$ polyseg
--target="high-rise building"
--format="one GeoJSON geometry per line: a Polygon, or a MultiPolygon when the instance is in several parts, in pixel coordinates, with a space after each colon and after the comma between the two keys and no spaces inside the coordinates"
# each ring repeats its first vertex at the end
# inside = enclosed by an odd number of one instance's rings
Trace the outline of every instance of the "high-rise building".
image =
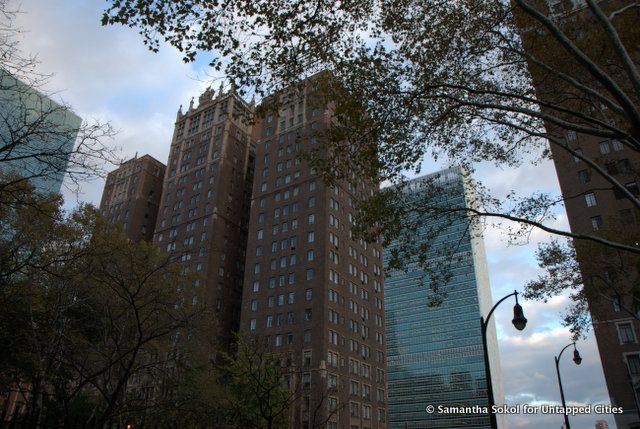
{"type": "MultiPolygon", "coordinates": [[[[637,244],[639,237],[640,211],[631,199],[639,195],[638,173],[640,169],[640,156],[632,144],[579,132],[581,127],[599,129],[598,120],[615,123],[615,115],[598,100],[598,110],[593,108],[591,96],[598,93],[605,99],[613,96],[586,68],[571,60],[570,54],[561,50],[560,45],[546,40],[552,38],[544,31],[534,31],[531,22],[523,18],[521,24],[524,47],[538,62],[531,61],[529,67],[538,98],[548,104],[542,107],[574,127],[562,128],[552,121],[545,122],[548,137],[558,142],[550,145],[572,233],[598,236],[614,241],[637,244]],[[626,196],[603,175],[608,175],[626,188],[633,197],[626,196]],[[547,106],[563,106],[575,114],[563,114],[547,106]],[[569,76],[572,81],[557,76],[569,76]],[[542,60],[546,67],[538,66],[542,60]]],[[[640,404],[640,323],[637,310],[638,257],[578,240],[576,244],[577,256],[611,403],[624,408],[624,413],[614,415],[618,429],[640,428],[638,411],[640,404]]],[[[635,93],[623,70],[622,62],[611,44],[611,40],[584,1],[538,0],[535,4],[613,81],[615,85],[630,94],[635,93]]],[[[629,0],[597,1],[607,15],[617,17],[612,22],[625,46],[631,50],[637,68],[638,25],[639,12],[629,0]]],[[[639,101],[637,97],[630,100],[637,107],[639,101]]]]}
{"type": "Polygon", "coordinates": [[[199,98],[197,108],[192,100],[188,110],[184,114],[181,107],[178,112],[164,182],[154,241],[163,249],[181,259],[192,270],[200,274],[190,290],[183,291],[186,305],[196,304],[201,300],[217,314],[219,348],[226,349],[232,341],[239,323],[250,198],[253,178],[254,150],[250,121],[253,116],[253,106],[248,104],[237,95],[234,88],[225,93],[221,87],[217,94],[208,88],[199,98]]]}
{"type": "MultiPolygon", "coordinates": [[[[489,415],[479,410],[488,405],[480,316],[486,316],[492,305],[486,260],[482,239],[464,212],[444,217],[415,212],[408,208],[427,199],[430,205],[462,209],[473,206],[473,195],[459,166],[411,180],[399,193],[398,203],[407,207],[407,223],[419,225],[412,238],[417,249],[424,247],[426,254],[416,255],[405,261],[406,269],[389,270],[385,279],[385,306],[387,338],[389,419],[389,429],[420,428],[490,428],[489,415]],[[441,254],[446,254],[446,264],[441,267],[452,275],[445,284],[440,283],[437,293],[430,287],[432,276],[437,276],[439,262],[445,259],[441,254]],[[430,405],[437,410],[439,406],[468,408],[469,412],[428,413],[424,409],[430,405]],[[422,263],[434,270],[428,273],[417,260],[424,256],[422,263]]],[[[496,404],[503,404],[503,398],[495,327],[491,322],[488,331],[488,344],[496,404]]],[[[386,266],[394,251],[399,252],[406,242],[401,234],[397,240],[384,247],[386,266]]]]}
{"type": "Polygon", "coordinates": [[[331,121],[331,110],[314,104],[312,77],[304,90],[294,89],[278,94],[280,107],[277,112],[268,109],[257,125],[256,169],[248,244],[241,328],[252,337],[265,342],[269,350],[283,354],[289,371],[302,383],[289,384],[301,396],[291,416],[291,427],[300,428],[316,427],[361,429],[386,428],[386,370],[381,246],[353,239],[351,232],[356,202],[376,190],[355,177],[329,188],[300,157],[302,151],[309,151],[322,145],[324,131],[331,121]]]}
{"type": "Polygon", "coordinates": [[[100,211],[106,219],[122,228],[123,232],[131,239],[135,241],[143,240],[152,241],[162,190],[163,181],[166,166],[149,155],[145,155],[140,158],[136,157],[124,162],[115,170],[109,173],[106,180],[100,205],[100,211]]]}
{"type": "Polygon", "coordinates": [[[0,68],[0,142],[0,170],[6,173],[16,174],[30,180],[36,191],[43,193],[60,192],[63,180],[82,120],[74,113],[19,80],[0,68]]]}

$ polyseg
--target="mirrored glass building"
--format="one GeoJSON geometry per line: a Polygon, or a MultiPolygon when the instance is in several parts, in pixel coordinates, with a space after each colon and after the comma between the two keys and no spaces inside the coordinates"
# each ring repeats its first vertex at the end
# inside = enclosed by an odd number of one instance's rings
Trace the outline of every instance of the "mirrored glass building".
{"type": "MultiPolygon", "coordinates": [[[[415,179],[402,188],[389,190],[397,193],[402,209],[404,231],[384,251],[385,265],[393,264],[394,256],[406,262],[404,268],[388,270],[386,278],[385,309],[387,336],[389,429],[453,428],[490,428],[489,416],[477,410],[488,405],[480,323],[481,314],[486,315],[491,307],[491,296],[483,244],[480,234],[463,209],[473,204],[473,193],[461,168],[453,168],[415,179]],[[451,412],[452,408],[472,409],[470,412],[451,412]],[[439,405],[450,412],[437,413],[439,405]],[[428,405],[435,407],[435,412],[427,412],[428,405]]],[[[495,327],[491,323],[488,337],[493,383],[497,405],[503,402],[495,327]]]]}

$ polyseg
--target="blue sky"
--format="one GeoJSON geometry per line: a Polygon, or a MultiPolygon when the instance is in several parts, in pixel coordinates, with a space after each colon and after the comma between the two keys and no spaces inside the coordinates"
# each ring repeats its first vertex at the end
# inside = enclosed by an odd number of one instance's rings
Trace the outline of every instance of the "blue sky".
{"type": "MultiPolygon", "coordinates": [[[[204,54],[196,63],[187,65],[182,62],[180,53],[166,45],[156,54],[147,51],[135,29],[100,26],[101,10],[108,3],[98,0],[28,0],[12,3],[22,9],[17,23],[24,31],[21,37],[23,51],[39,56],[41,72],[54,74],[47,88],[69,103],[82,118],[110,121],[119,132],[111,144],[120,147],[122,159],[147,153],[166,163],[176,113],[180,105],[187,106],[191,97],[196,97],[208,86],[218,87],[220,81],[212,82],[207,66],[208,58],[204,54]]],[[[511,325],[511,305],[505,303],[495,314],[499,339],[503,384],[508,403],[559,402],[559,396],[555,376],[553,356],[571,341],[568,330],[558,325],[559,316],[568,301],[564,296],[545,303],[522,302],[529,323],[525,331],[517,332],[511,325]]],[[[489,228],[484,234],[494,301],[515,289],[521,289],[525,281],[534,277],[537,271],[533,254],[536,243],[549,237],[536,230],[527,245],[507,246],[505,237],[495,228],[489,228]]],[[[590,336],[578,345],[583,357],[582,366],[573,365],[570,354],[563,357],[562,370],[565,393],[569,402],[592,404],[609,402],[594,338],[590,336]]],[[[478,176],[499,197],[514,188],[522,192],[539,191],[559,192],[552,163],[546,162],[539,165],[507,170],[484,166],[478,168],[478,176]]],[[[561,427],[562,415],[530,415],[526,416],[511,416],[507,419],[510,428],[561,427]]],[[[104,181],[96,180],[83,186],[80,195],[66,194],[67,207],[72,207],[79,202],[99,202],[104,181]]],[[[572,417],[572,428],[577,429],[593,428],[597,419],[607,419],[610,428],[616,428],[611,414],[572,417]]],[[[561,212],[556,225],[566,227],[566,218],[561,212]]],[[[426,173],[436,167],[425,161],[426,173]]]]}

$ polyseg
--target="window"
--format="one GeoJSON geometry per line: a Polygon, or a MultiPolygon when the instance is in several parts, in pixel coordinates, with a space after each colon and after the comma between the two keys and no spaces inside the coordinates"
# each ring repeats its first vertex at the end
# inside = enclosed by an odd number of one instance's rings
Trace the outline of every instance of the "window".
{"type": "Polygon", "coordinates": [[[627,174],[632,172],[630,163],[628,159],[620,159],[618,162],[618,170],[620,173],[627,174]]]}
{"type": "Polygon", "coordinates": [[[258,301],[256,300],[252,300],[251,303],[251,310],[253,311],[257,311],[258,303],[258,301]]]}
{"type": "Polygon", "coordinates": [[[330,351],[328,351],[327,360],[327,364],[330,366],[334,367],[338,367],[339,356],[337,353],[330,351]]]}
{"type": "Polygon", "coordinates": [[[329,240],[334,246],[338,247],[339,243],[339,240],[337,236],[331,232],[329,234],[329,240]]]}
{"type": "Polygon", "coordinates": [[[314,275],[314,272],[312,268],[306,270],[306,280],[310,280],[313,279],[314,275]]]}
{"type": "Polygon", "coordinates": [[[306,343],[310,343],[311,341],[311,330],[305,330],[304,333],[304,342],[306,343]]]}
{"type": "Polygon", "coordinates": [[[367,405],[363,405],[362,410],[362,415],[363,419],[368,420],[372,419],[371,418],[371,407],[367,405]]]}
{"type": "Polygon", "coordinates": [[[273,317],[272,315],[268,315],[266,324],[267,328],[269,328],[273,327],[273,317]]]}
{"type": "Polygon", "coordinates": [[[309,214],[308,217],[308,223],[310,224],[314,224],[315,222],[315,215],[313,214],[309,214]]]}
{"type": "Polygon", "coordinates": [[[313,289],[309,288],[310,289],[306,289],[305,295],[305,299],[308,301],[310,301],[312,299],[313,293],[313,289]]]}
{"type": "Polygon", "coordinates": [[[613,307],[615,312],[620,312],[621,309],[620,300],[618,297],[614,297],[613,300],[613,307]]]}
{"type": "Polygon", "coordinates": [[[295,293],[293,292],[289,292],[291,293],[288,293],[287,303],[290,304],[294,304],[295,298],[295,293]]]}
{"type": "Polygon", "coordinates": [[[252,331],[256,330],[256,319],[251,319],[250,322],[250,330],[252,331]]]}
{"type": "Polygon", "coordinates": [[[601,216],[593,216],[595,217],[591,217],[591,222],[593,230],[598,230],[602,227],[603,223],[601,216]]]}
{"type": "Polygon", "coordinates": [[[585,194],[585,200],[587,207],[593,207],[597,205],[597,203],[595,195],[593,192],[590,192],[585,194]]]}
{"type": "Polygon", "coordinates": [[[351,402],[350,405],[350,413],[351,417],[359,417],[359,404],[354,402],[351,402]]]}
{"type": "Polygon", "coordinates": [[[571,130],[570,130],[566,132],[566,140],[569,142],[573,142],[577,140],[577,135],[575,131],[571,130]]]}
{"type": "Polygon", "coordinates": [[[311,243],[315,241],[315,235],[314,231],[309,231],[307,235],[307,239],[308,243],[311,243]]]}
{"type": "Polygon", "coordinates": [[[635,220],[633,210],[629,209],[624,209],[619,211],[621,219],[623,224],[630,225],[635,223],[635,220]]]}
{"type": "Polygon", "coordinates": [[[310,261],[314,260],[314,250],[308,250],[307,253],[307,260],[310,261]]]}
{"type": "Polygon", "coordinates": [[[623,150],[624,146],[623,145],[620,141],[616,140],[611,140],[613,151],[619,151],[623,150]]]}
{"type": "Polygon", "coordinates": [[[329,412],[336,412],[338,408],[338,399],[334,397],[329,397],[327,401],[327,407],[329,412]]]}
{"type": "Polygon", "coordinates": [[[636,354],[632,355],[627,355],[626,358],[629,371],[630,374],[636,376],[640,375],[640,355],[636,354]]]}
{"type": "Polygon", "coordinates": [[[636,342],[635,336],[631,322],[624,322],[617,325],[620,343],[623,344],[630,344],[636,342]]]}
{"type": "Polygon", "coordinates": [[[583,151],[580,149],[575,149],[575,151],[574,151],[576,155],[573,155],[573,158],[574,162],[580,162],[581,160],[577,155],[583,155],[583,151]]]}
{"type": "Polygon", "coordinates": [[[307,308],[306,310],[305,308],[305,320],[310,321],[308,320],[312,320],[312,310],[311,308],[307,308]]]}
{"type": "Polygon", "coordinates": [[[585,184],[589,182],[590,182],[590,174],[588,170],[581,170],[579,171],[578,172],[578,178],[581,184],[585,184]]]}
{"type": "Polygon", "coordinates": [[[381,422],[385,422],[386,420],[386,414],[384,409],[378,409],[378,421],[381,422]]]}
{"type": "Polygon", "coordinates": [[[335,374],[333,374],[329,373],[328,376],[327,387],[331,389],[332,388],[337,388],[338,382],[338,376],[335,374]]]}
{"type": "Polygon", "coordinates": [[[605,155],[611,152],[610,145],[608,141],[603,142],[599,143],[599,150],[602,155],[605,155]]]}
{"type": "Polygon", "coordinates": [[[253,292],[258,292],[259,290],[259,281],[254,281],[253,286],[253,292]]]}

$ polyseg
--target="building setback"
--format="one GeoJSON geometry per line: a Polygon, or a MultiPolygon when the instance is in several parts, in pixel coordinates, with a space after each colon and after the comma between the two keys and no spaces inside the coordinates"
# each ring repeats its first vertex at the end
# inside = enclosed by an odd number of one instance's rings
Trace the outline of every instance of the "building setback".
{"type": "Polygon", "coordinates": [[[148,155],[136,157],[124,162],[115,170],[109,173],[106,180],[100,205],[100,211],[106,219],[122,228],[123,232],[133,241],[143,240],[152,241],[162,190],[163,180],[166,166],[159,161],[148,155]]]}
{"type": "MultiPolygon", "coordinates": [[[[624,413],[614,415],[618,429],[640,428],[640,345],[638,341],[640,326],[637,310],[638,257],[576,241],[576,251],[607,387],[612,405],[623,407],[624,413]]],[[[638,173],[640,169],[640,157],[637,150],[614,139],[607,139],[560,128],[548,121],[545,125],[548,136],[567,145],[575,154],[570,153],[558,144],[550,145],[571,231],[578,234],[595,235],[632,245],[639,240],[640,213],[634,203],[577,155],[582,155],[596,164],[637,198],[639,194],[638,173]]],[[[602,30],[584,1],[569,1],[549,0],[546,4],[539,0],[536,5],[562,28],[570,32],[579,29],[575,40],[590,58],[631,95],[633,91],[629,86],[607,37],[596,32],[602,30]]],[[[550,104],[568,105],[574,112],[580,109],[569,100],[590,98],[583,93],[546,75],[546,71],[533,64],[529,65],[538,98],[550,104]]],[[[638,21],[640,14],[637,9],[627,7],[634,2],[627,0],[615,0],[608,2],[598,2],[608,15],[613,10],[626,10],[617,16],[614,23],[627,48],[636,49],[632,53],[637,66],[638,21]]],[[[533,31],[522,30],[522,38],[525,49],[562,71],[566,66],[545,40],[546,34],[533,31]]],[[[568,74],[577,78],[582,84],[607,97],[612,96],[580,66],[576,65],[568,74]]],[[[566,117],[567,122],[582,125],[578,114],[566,117]]],[[[586,116],[596,116],[593,111],[585,108],[586,116]]],[[[528,24],[523,20],[520,27],[527,28],[528,24]]]]}
{"type": "Polygon", "coordinates": [[[313,105],[311,79],[304,90],[293,90],[281,93],[278,113],[268,110],[257,124],[256,177],[254,184],[242,310],[242,329],[266,344],[271,351],[282,353],[290,372],[291,389],[298,390],[300,400],[290,416],[292,429],[317,427],[359,429],[386,428],[385,351],[383,312],[383,277],[380,245],[353,240],[350,234],[356,202],[374,191],[356,178],[329,188],[300,157],[301,152],[321,146],[323,133],[331,118],[330,111],[313,105]]]}
{"type": "MultiPolygon", "coordinates": [[[[485,254],[482,240],[471,225],[468,217],[462,213],[444,218],[408,210],[405,215],[408,223],[420,225],[413,234],[414,246],[431,246],[426,252],[425,264],[435,268],[446,253],[451,265],[445,267],[453,274],[447,283],[438,285],[444,296],[440,305],[431,306],[430,302],[436,298],[430,287],[431,276],[420,267],[417,256],[405,261],[407,269],[393,269],[388,272],[385,281],[385,306],[387,337],[389,420],[389,429],[422,428],[490,428],[489,415],[481,413],[426,413],[425,406],[464,407],[480,409],[488,406],[480,317],[488,314],[492,304],[485,254]]],[[[431,205],[447,207],[471,207],[473,198],[460,168],[452,168],[410,181],[402,191],[399,204],[410,206],[426,199],[431,205]]],[[[503,400],[495,326],[491,322],[488,332],[489,351],[496,404],[503,404],[503,400]]],[[[400,249],[407,240],[400,238],[384,248],[385,265],[388,265],[392,252],[400,249]]]]}
{"type": "Polygon", "coordinates": [[[233,88],[225,93],[221,88],[217,94],[208,88],[199,98],[197,108],[192,101],[187,112],[178,111],[164,182],[154,241],[167,252],[182,260],[191,270],[201,274],[190,290],[183,291],[186,306],[202,301],[215,312],[218,324],[218,348],[227,349],[238,329],[251,188],[253,177],[254,151],[250,120],[253,116],[253,108],[238,96],[233,88]]]}

